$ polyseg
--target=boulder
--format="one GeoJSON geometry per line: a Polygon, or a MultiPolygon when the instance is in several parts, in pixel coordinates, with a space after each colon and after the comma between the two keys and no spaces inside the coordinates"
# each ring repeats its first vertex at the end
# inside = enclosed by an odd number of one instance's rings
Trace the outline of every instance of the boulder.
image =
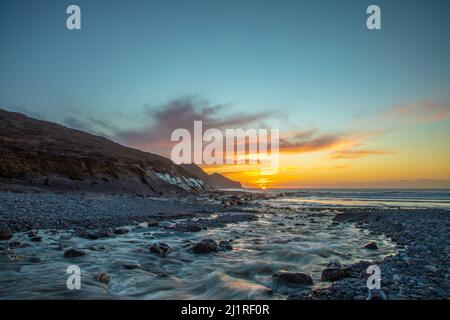
{"type": "Polygon", "coordinates": [[[74,249],[69,249],[64,253],[64,257],[68,258],[72,258],[81,257],[85,255],[85,252],[83,251],[78,250],[74,249]]]}
{"type": "Polygon", "coordinates": [[[280,271],[278,272],[272,276],[274,282],[278,284],[281,284],[287,286],[291,286],[312,285],[313,281],[310,275],[304,273],[294,272],[280,271]]]}
{"type": "Polygon", "coordinates": [[[346,275],[343,269],[339,269],[327,268],[323,270],[321,276],[321,280],[324,281],[332,282],[340,280],[346,277],[346,275]]]}
{"type": "Polygon", "coordinates": [[[113,234],[113,230],[110,228],[109,228],[95,232],[94,236],[95,235],[98,238],[104,238],[111,237],[113,234]]]}
{"type": "Polygon", "coordinates": [[[377,250],[378,248],[377,243],[373,241],[370,242],[364,245],[364,248],[371,250],[377,250]]]}
{"type": "Polygon", "coordinates": [[[194,245],[192,248],[194,253],[201,254],[203,254],[213,252],[217,252],[220,250],[216,241],[212,239],[205,239],[200,242],[195,244],[194,245]]]}
{"type": "Polygon", "coordinates": [[[340,264],[336,262],[332,262],[327,265],[327,268],[323,270],[321,276],[321,280],[324,281],[332,282],[340,280],[346,277],[347,276],[344,270],[340,264]]]}
{"type": "Polygon", "coordinates": [[[139,262],[132,260],[124,260],[120,261],[121,265],[125,268],[131,270],[135,269],[139,269],[141,268],[141,264],[140,266],[139,262]]]}
{"type": "Polygon", "coordinates": [[[40,242],[42,241],[42,237],[37,235],[36,236],[30,237],[30,241],[35,242],[40,242]]]}
{"type": "Polygon", "coordinates": [[[124,228],[116,228],[114,231],[114,232],[116,235],[120,235],[127,234],[128,232],[128,230],[124,228]]]}
{"type": "Polygon", "coordinates": [[[158,243],[154,243],[149,247],[149,251],[153,253],[156,253],[162,255],[167,255],[173,251],[173,248],[169,245],[165,243],[159,242],[158,243]]]}
{"type": "Polygon", "coordinates": [[[387,300],[386,294],[380,289],[371,289],[373,290],[369,290],[369,294],[368,295],[367,300],[387,300]]]}
{"type": "Polygon", "coordinates": [[[101,272],[103,273],[98,274],[96,278],[97,281],[104,284],[108,284],[110,281],[110,276],[105,272],[101,272]]]}
{"type": "Polygon", "coordinates": [[[12,238],[13,236],[13,234],[11,230],[8,226],[9,225],[3,224],[5,223],[0,223],[0,240],[8,240],[12,238]]]}
{"type": "Polygon", "coordinates": [[[150,227],[158,227],[159,225],[159,221],[151,219],[152,220],[148,220],[147,222],[147,226],[150,227]]]}
{"type": "Polygon", "coordinates": [[[220,240],[218,247],[219,247],[219,251],[228,251],[233,250],[233,248],[231,242],[232,241],[226,240],[222,240],[221,242],[220,240]]]}
{"type": "Polygon", "coordinates": [[[42,260],[38,257],[29,257],[27,261],[31,263],[40,263],[42,260]]]}
{"type": "Polygon", "coordinates": [[[75,234],[79,237],[82,238],[93,240],[95,240],[99,238],[98,236],[92,233],[88,230],[84,228],[78,227],[74,229],[75,234]]]}

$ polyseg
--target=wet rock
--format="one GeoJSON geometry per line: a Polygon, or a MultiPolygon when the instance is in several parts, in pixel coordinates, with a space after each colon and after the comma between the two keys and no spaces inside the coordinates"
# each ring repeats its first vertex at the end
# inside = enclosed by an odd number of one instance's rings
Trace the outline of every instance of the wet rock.
{"type": "Polygon", "coordinates": [[[8,248],[4,252],[6,256],[10,261],[17,262],[23,259],[12,250],[8,248]]]}
{"type": "Polygon", "coordinates": [[[12,238],[13,236],[13,234],[11,230],[8,225],[4,224],[5,223],[0,223],[0,240],[8,240],[12,238]]]}
{"type": "Polygon", "coordinates": [[[159,242],[158,243],[154,243],[149,247],[149,251],[153,253],[156,253],[162,255],[167,255],[173,251],[173,248],[169,245],[165,243],[159,242]]]}
{"type": "Polygon", "coordinates": [[[64,253],[64,257],[68,258],[72,258],[81,257],[85,255],[85,252],[83,251],[78,250],[74,249],[69,249],[64,253]]]}
{"type": "Polygon", "coordinates": [[[159,221],[155,220],[151,220],[147,221],[147,226],[150,227],[158,227],[159,225],[159,221]]]}
{"type": "Polygon", "coordinates": [[[15,240],[13,240],[9,242],[8,245],[11,248],[21,248],[23,244],[21,241],[15,240]]]}
{"type": "Polygon", "coordinates": [[[346,277],[346,274],[344,270],[340,264],[335,262],[332,262],[327,265],[327,268],[322,271],[321,278],[322,281],[332,282],[340,280],[346,277]]]}
{"type": "Polygon", "coordinates": [[[272,276],[274,282],[278,284],[281,284],[287,286],[311,285],[312,285],[313,281],[310,275],[304,273],[294,272],[280,271],[278,272],[272,276]]]}
{"type": "Polygon", "coordinates": [[[364,245],[364,248],[371,250],[377,250],[378,248],[377,243],[373,241],[370,242],[364,245]]]}
{"type": "Polygon", "coordinates": [[[111,237],[113,234],[113,230],[110,228],[102,230],[96,232],[94,235],[98,238],[104,238],[111,237]]]}
{"type": "Polygon", "coordinates": [[[27,261],[31,263],[40,263],[42,260],[38,257],[29,257],[27,261]]]}
{"type": "Polygon", "coordinates": [[[108,284],[110,281],[110,276],[105,272],[101,272],[103,273],[98,274],[96,278],[97,281],[104,284],[108,284]]]}
{"type": "Polygon", "coordinates": [[[175,230],[181,232],[198,232],[202,230],[202,226],[198,223],[194,222],[181,222],[183,223],[178,223],[172,228],[175,230]]]}
{"type": "Polygon", "coordinates": [[[343,268],[344,271],[347,277],[356,277],[365,276],[367,268],[371,265],[375,263],[372,262],[362,260],[343,268]]]}
{"type": "Polygon", "coordinates": [[[327,269],[329,268],[322,270],[322,274],[320,278],[323,281],[327,281],[332,282],[340,280],[345,278],[345,274],[344,270],[340,269],[327,269]]]}
{"type": "Polygon", "coordinates": [[[219,247],[219,251],[228,251],[233,250],[233,248],[231,242],[232,241],[226,240],[222,240],[221,242],[220,240],[218,247],[219,247]]]}
{"type": "Polygon", "coordinates": [[[99,238],[98,236],[92,233],[88,230],[84,228],[79,227],[74,229],[75,233],[78,237],[93,240],[95,240],[99,238]]]}
{"type": "Polygon", "coordinates": [[[40,242],[42,241],[42,237],[37,235],[36,236],[30,237],[30,241],[35,242],[40,242]]]}
{"type": "Polygon", "coordinates": [[[203,254],[213,252],[217,252],[220,250],[216,241],[212,239],[205,239],[200,242],[195,244],[194,245],[192,248],[194,253],[201,254],[203,254]]]}
{"type": "Polygon", "coordinates": [[[116,228],[114,231],[115,234],[118,235],[123,235],[128,233],[128,230],[124,228],[116,228]]]}
{"type": "Polygon", "coordinates": [[[124,260],[120,261],[121,265],[125,268],[131,270],[135,269],[139,269],[141,268],[141,264],[140,266],[139,262],[131,260],[124,260]]]}
{"type": "Polygon", "coordinates": [[[375,289],[371,289],[373,290],[369,290],[369,294],[368,295],[367,300],[387,300],[386,294],[381,290],[375,289]]]}

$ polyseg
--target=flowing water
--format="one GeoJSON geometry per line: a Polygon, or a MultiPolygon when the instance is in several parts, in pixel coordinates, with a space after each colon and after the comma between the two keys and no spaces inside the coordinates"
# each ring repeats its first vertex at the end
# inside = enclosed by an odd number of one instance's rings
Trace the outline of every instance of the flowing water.
{"type": "Polygon", "coordinates": [[[10,261],[4,254],[0,259],[0,299],[121,298],[144,299],[285,299],[288,293],[306,291],[329,284],[320,282],[320,273],[330,261],[348,264],[363,260],[377,260],[396,252],[393,244],[383,236],[375,236],[350,224],[333,224],[334,210],[309,211],[295,198],[284,198],[280,200],[264,200],[258,207],[257,220],[229,224],[225,227],[205,230],[196,233],[188,232],[177,232],[158,227],[134,226],[124,235],[95,240],[89,240],[77,237],[70,231],[39,231],[43,238],[43,242],[31,243],[25,234],[16,234],[14,239],[32,244],[31,247],[14,249],[21,261],[10,261]],[[271,276],[279,270],[309,273],[315,282],[312,287],[291,288],[275,286],[271,276]],[[233,251],[207,254],[195,254],[189,249],[190,244],[205,238],[212,238],[216,240],[232,240],[233,251]],[[81,268],[81,290],[68,290],[66,283],[68,276],[65,269],[74,264],[81,268]],[[86,252],[84,257],[68,259],[63,257],[63,251],[55,250],[59,242],[86,252]],[[150,253],[148,248],[151,243],[160,241],[169,244],[175,251],[166,256],[150,253]],[[99,272],[106,272],[112,277],[108,287],[94,280],[99,272]],[[372,251],[363,248],[364,243],[372,240],[378,241],[379,250],[372,251]],[[140,264],[140,268],[131,270],[124,267],[123,263],[140,264]],[[42,261],[37,263],[27,262],[31,256],[39,257],[42,261]]]}

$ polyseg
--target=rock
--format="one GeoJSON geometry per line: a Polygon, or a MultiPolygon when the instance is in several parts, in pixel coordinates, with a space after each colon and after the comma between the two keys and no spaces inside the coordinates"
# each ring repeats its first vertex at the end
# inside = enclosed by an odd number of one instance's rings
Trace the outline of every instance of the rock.
{"type": "Polygon", "coordinates": [[[127,234],[128,232],[128,230],[124,228],[116,228],[114,231],[114,232],[116,235],[120,235],[127,234]]]}
{"type": "Polygon", "coordinates": [[[97,274],[96,280],[101,283],[106,284],[108,284],[110,281],[110,276],[105,272],[103,272],[98,275],[97,274]]]}
{"type": "Polygon", "coordinates": [[[219,247],[219,251],[228,251],[233,250],[233,248],[231,242],[228,240],[222,240],[221,242],[220,240],[218,247],[219,247]]]}
{"type": "Polygon", "coordinates": [[[394,282],[398,282],[402,279],[401,278],[398,274],[394,274],[393,276],[393,280],[394,282]]]}
{"type": "Polygon", "coordinates": [[[85,252],[79,250],[73,249],[69,249],[64,253],[64,257],[68,258],[72,258],[81,257],[85,255],[85,252]]]}
{"type": "Polygon", "coordinates": [[[202,228],[200,225],[200,224],[193,222],[189,221],[191,222],[186,222],[178,223],[173,227],[172,228],[177,231],[184,232],[198,232],[202,230],[202,228]]]}
{"type": "Polygon", "coordinates": [[[121,265],[125,268],[131,270],[136,269],[140,269],[141,267],[139,263],[139,262],[131,260],[123,260],[119,262],[121,263],[121,265]]]}
{"type": "Polygon", "coordinates": [[[167,255],[173,251],[173,248],[167,244],[166,243],[158,242],[159,243],[154,243],[149,247],[149,251],[153,253],[156,253],[162,255],[167,255]]]}
{"type": "Polygon", "coordinates": [[[151,220],[147,221],[147,226],[150,227],[157,227],[159,226],[159,222],[156,220],[151,220]]]}
{"type": "Polygon", "coordinates": [[[102,230],[96,232],[94,235],[98,238],[104,238],[111,237],[113,234],[113,230],[110,228],[102,230]]]}
{"type": "Polygon", "coordinates": [[[370,242],[364,245],[364,248],[371,250],[377,250],[378,248],[377,243],[373,241],[370,242]]]}
{"type": "Polygon", "coordinates": [[[27,261],[31,263],[38,263],[42,261],[39,257],[30,257],[27,261]]]}
{"type": "Polygon", "coordinates": [[[281,284],[287,286],[311,285],[313,284],[313,282],[312,278],[308,274],[296,272],[278,271],[280,272],[278,272],[272,276],[273,279],[277,284],[281,284]]]}
{"type": "Polygon", "coordinates": [[[200,242],[195,244],[194,245],[192,248],[194,253],[201,254],[203,254],[213,252],[218,252],[219,250],[218,245],[216,241],[212,239],[205,239],[200,242]]]}
{"type": "Polygon", "coordinates": [[[321,276],[321,280],[324,281],[332,282],[340,280],[346,277],[346,274],[340,263],[334,262],[332,262],[327,265],[327,268],[323,270],[321,276]]]}
{"type": "Polygon", "coordinates": [[[34,237],[30,237],[30,241],[35,242],[40,242],[42,241],[42,237],[40,236],[32,236],[34,237]]]}
{"type": "MultiPolygon", "coordinates": [[[[373,264],[373,262],[361,260],[348,266],[343,268],[344,271],[346,275],[346,277],[357,277],[364,276],[366,275],[366,271],[369,266],[373,264]]],[[[330,268],[330,265],[327,267],[330,268]]]]}
{"type": "Polygon", "coordinates": [[[30,230],[26,232],[26,233],[29,238],[33,237],[38,235],[38,234],[37,230],[33,229],[30,230]]]}
{"type": "Polygon", "coordinates": [[[13,236],[13,234],[11,230],[8,225],[4,224],[5,223],[0,223],[0,240],[8,240],[12,238],[13,236]]]}
{"type": "Polygon", "coordinates": [[[377,289],[371,289],[373,290],[369,290],[369,294],[368,295],[367,300],[387,300],[386,294],[381,290],[377,289]]]}
{"type": "Polygon", "coordinates": [[[24,244],[20,241],[16,240],[11,240],[8,244],[9,247],[11,248],[15,248],[19,247],[19,248],[24,244]]]}
{"type": "Polygon", "coordinates": [[[79,237],[92,240],[95,240],[99,238],[98,236],[92,233],[88,230],[84,228],[78,227],[74,229],[76,235],[79,237]]]}

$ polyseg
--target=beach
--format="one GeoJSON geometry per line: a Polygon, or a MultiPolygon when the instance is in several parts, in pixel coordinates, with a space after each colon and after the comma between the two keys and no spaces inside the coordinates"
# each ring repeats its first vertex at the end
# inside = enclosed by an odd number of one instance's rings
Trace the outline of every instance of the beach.
{"type": "Polygon", "coordinates": [[[0,243],[0,299],[279,299],[313,299],[366,300],[370,294],[366,284],[368,265],[378,265],[381,270],[381,292],[370,298],[395,299],[448,299],[450,294],[449,264],[449,212],[440,205],[420,208],[406,204],[387,206],[359,205],[351,206],[310,203],[310,195],[277,193],[217,192],[173,198],[88,193],[20,190],[3,190],[0,194],[0,234],[3,238],[0,243]],[[80,290],[68,290],[66,268],[71,265],[79,266],[82,274],[80,290]]]}

